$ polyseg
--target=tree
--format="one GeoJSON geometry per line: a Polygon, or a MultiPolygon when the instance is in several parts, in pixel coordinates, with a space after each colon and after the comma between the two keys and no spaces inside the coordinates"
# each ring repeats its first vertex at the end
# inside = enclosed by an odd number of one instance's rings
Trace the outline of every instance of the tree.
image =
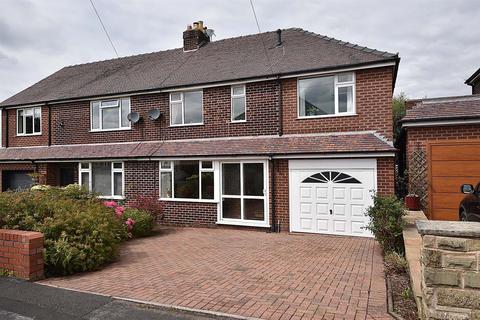
{"type": "Polygon", "coordinates": [[[407,98],[406,93],[402,92],[399,94],[395,95],[392,101],[393,115],[393,137],[395,146],[397,144],[397,140],[400,135],[401,131],[401,125],[400,120],[405,116],[406,110],[406,104],[407,98]]]}

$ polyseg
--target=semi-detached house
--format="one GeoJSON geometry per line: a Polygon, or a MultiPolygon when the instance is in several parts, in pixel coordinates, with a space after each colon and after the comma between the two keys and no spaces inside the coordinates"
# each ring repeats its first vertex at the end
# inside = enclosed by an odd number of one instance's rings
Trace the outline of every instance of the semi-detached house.
{"type": "Polygon", "coordinates": [[[166,223],[176,225],[218,226],[225,225],[279,229],[285,231],[367,236],[365,210],[372,202],[371,196],[374,189],[380,194],[392,194],[394,186],[394,149],[392,145],[392,119],[391,102],[399,61],[398,55],[375,50],[294,28],[210,42],[207,32],[197,25],[184,31],[182,48],[66,67],[1,103],[1,133],[0,166],[2,190],[28,186],[31,182],[30,173],[37,172],[41,183],[53,185],[81,184],[107,198],[131,201],[138,195],[150,195],[163,203],[166,223]]]}

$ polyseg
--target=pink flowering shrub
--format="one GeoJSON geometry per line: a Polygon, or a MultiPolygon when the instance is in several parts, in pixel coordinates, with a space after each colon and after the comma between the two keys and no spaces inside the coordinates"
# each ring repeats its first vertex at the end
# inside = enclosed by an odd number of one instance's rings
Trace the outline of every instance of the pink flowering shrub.
{"type": "Polygon", "coordinates": [[[129,202],[129,207],[134,208],[144,211],[148,212],[153,217],[155,221],[159,221],[163,220],[163,204],[158,201],[158,195],[154,193],[150,193],[152,194],[138,195],[129,202]]]}
{"type": "Polygon", "coordinates": [[[106,207],[114,209],[114,213],[117,218],[123,220],[130,237],[142,237],[151,234],[154,224],[154,218],[149,212],[135,208],[126,208],[120,205],[114,201],[105,201],[103,203],[106,207]]]}

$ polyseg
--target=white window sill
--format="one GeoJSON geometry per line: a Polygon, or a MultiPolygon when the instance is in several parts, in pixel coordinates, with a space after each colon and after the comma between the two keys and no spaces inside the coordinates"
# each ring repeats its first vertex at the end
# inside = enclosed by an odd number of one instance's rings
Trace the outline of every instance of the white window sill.
{"type": "Polygon", "coordinates": [[[127,128],[121,128],[105,129],[92,129],[88,132],[103,132],[120,131],[124,131],[131,130],[131,127],[127,128]]]}
{"type": "Polygon", "coordinates": [[[203,203],[218,203],[218,201],[214,199],[198,199],[180,198],[159,198],[160,201],[175,202],[184,202],[203,203]]]}
{"type": "Polygon", "coordinates": [[[125,200],[125,197],[123,196],[98,196],[99,199],[112,200],[125,200]]]}
{"type": "Polygon", "coordinates": [[[244,227],[256,227],[269,228],[270,224],[264,221],[243,220],[230,219],[232,220],[230,220],[224,219],[224,220],[217,221],[216,224],[221,225],[246,226],[244,227]]]}
{"type": "Polygon", "coordinates": [[[232,119],[231,123],[245,123],[248,121],[246,120],[239,120],[233,121],[232,119]]]}
{"type": "Polygon", "coordinates": [[[343,114],[334,114],[328,115],[310,116],[299,116],[296,118],[300,120],[311,119],[326,118],[341,117],[345,117],[358,116],[358,114],[354,113],[347,113],[343,114]]]}
{"type": "Polygon", "coordinates": [[[40,132],[40,133],[24,134],[18,134],[18,132],[16,136],[23,137],[35,136],[39,136],[43,134],[40,132]]]}
{"type": "Polygon", "coordinates": [[[203,123],[195,123],[191,124],[170,124],[170,127],[181,127],[196,126],[202,126],[205,124],[203,123]]]}

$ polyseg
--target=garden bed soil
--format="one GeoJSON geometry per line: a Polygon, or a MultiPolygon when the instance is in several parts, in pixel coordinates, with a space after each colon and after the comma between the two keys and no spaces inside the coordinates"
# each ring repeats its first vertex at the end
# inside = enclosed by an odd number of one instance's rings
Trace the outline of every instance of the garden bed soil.
{"type": "Polygon", "coordinates": [[[393,307],[394,312],[406,320],[415,320],[419,319],[415,300],[414,295],[411,288],[409,274],[403,271],[396,270],[394,271],[390,271],[386,276],[388,280],[392,297],[393,307]]]}

